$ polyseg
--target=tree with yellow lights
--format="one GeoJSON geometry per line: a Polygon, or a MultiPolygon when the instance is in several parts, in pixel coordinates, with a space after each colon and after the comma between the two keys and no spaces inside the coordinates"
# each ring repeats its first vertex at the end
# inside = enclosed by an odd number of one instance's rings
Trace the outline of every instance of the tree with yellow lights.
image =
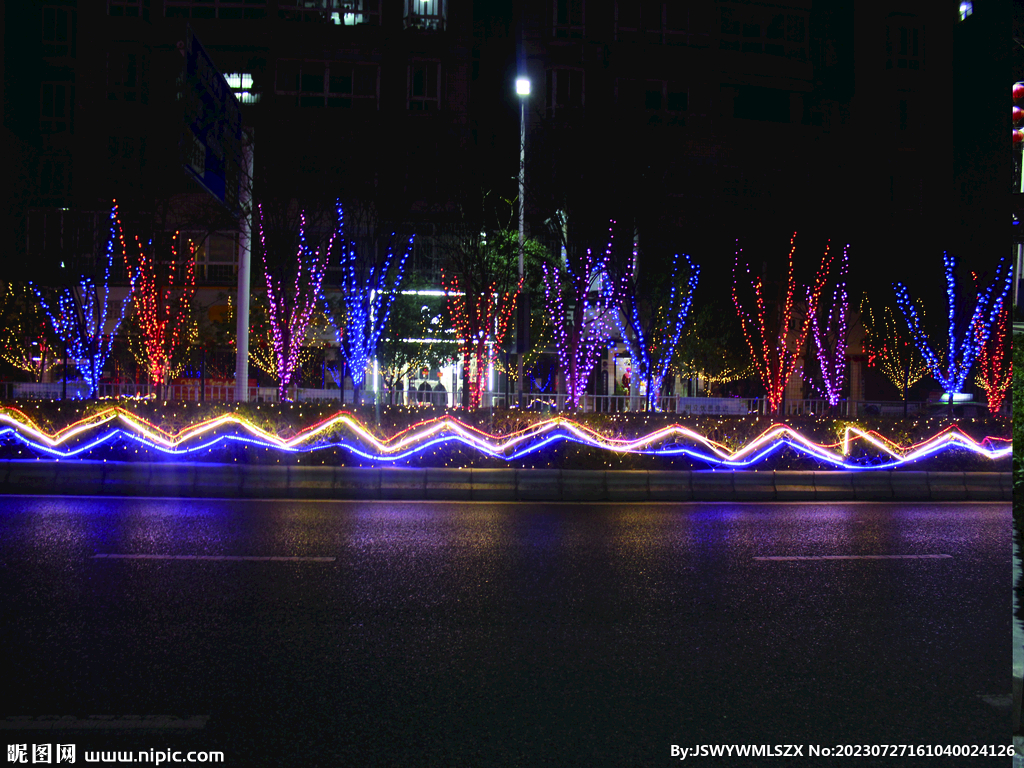
{"type": "Polygon", "coordinates": [[[35,382],[42,381],[47,371],[61,363],[60,353],[55,347],[52,333],[33,293],[26,287],[4,282],[0,288],[0,315],[3,319],[3,327],[0,331],[0,359],[17,369],[30,374],[35,382]]]}
{"type": "MultiPolygon", "coordinates": [[[[863,344],[868,367],[877,367],[896,387],[904,404],[904,414],[908,413],[908,390],[929,373],[929,369],[920,351],[907,330],[907,326],[902,317],[898,319],[891,306],[883,306],[881,318],[877,318],[867,296],[862,299],[860,311],[865,334],[863,344]]],[[[918,299],[914,302],[923,319],[924,310],[922,301],[918,299]]]]}

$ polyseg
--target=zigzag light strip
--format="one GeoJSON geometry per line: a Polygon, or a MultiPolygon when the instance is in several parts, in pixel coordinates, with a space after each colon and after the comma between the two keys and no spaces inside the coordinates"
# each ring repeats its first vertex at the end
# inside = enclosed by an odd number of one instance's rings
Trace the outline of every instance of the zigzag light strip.
{"type": "Polygon", "coordinates": [[[959,447],[996,461],[1012,452],[1009,438],[986,437],[979,443],[953,426],[918,444],[902,447],[875,432],[847,425],[841,443],[817,444],[786,425],[776,424],[736,451],[681,425],[669,425],[634,439],[607,438],[589,427],[561,417],[551,418],[505,436],[493,435],[449,417],[421,422],[381,441],[351,414],[340,412],[287,438],[273,434],[236,414],[226,414],[197,423],[173,434],[120,407],[111,407],[48,435],[23,412],[12,408],[0,410],[0,436],[12,439],[39,453],[60,458],[74,458],[121,437],[169,455],[184,456],[211,449],[224,442],[234,442],[290,453],[342,448],[365,459],[392,462],[409,458],[432,447],[455,441],[491,457],[515,460],[562,440],[619,454],[686,456],[705,463],[731,467],[751,466],[786,446],[824,464],[846,469],[880,469],[920,460],[945,449],[959,447]],[[868,464],[849,461],[852,441],[862,440],[889,458],[882,463],[868,464]],[[356,437],[356,442],[316,440],[317,436],[336,427],[341,427],[356,437]],[[118,425],[83,445],[73,445],[77,438],[117,421],[118,425]],[[234,427],[239,433],[213,433],[224,427],[234,427]],[[842,445],[841,453],[830,449],[842,445]],[[212,434],[206,442],[199,439],[212,434]]]}

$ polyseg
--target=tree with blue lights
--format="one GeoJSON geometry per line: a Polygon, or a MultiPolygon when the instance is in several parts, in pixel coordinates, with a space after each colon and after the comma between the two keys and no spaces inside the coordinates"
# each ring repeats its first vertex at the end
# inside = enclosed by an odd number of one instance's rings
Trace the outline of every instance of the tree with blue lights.
{"type": "Polygon", "coordinates": [[[900,282],[894,284],[898,306],[904,317],[914,342],[924,358],[927,366],[949,396],[951,407],[954,395],[962,392],[973,364],[984,347],[997,320],[1011,286],[1012,269],[1007,268],[1005,257],[999,260],[992,280],[986,288],[978,293],[972,311],[968,306],[958,305],[954,257],[944,252],[944,260],[948,309],[948,328],[945,349],[933,344],[924,326],[922,318],[906,287],[900,282]]]}
{"type": "MultiPolygon", "coordinates": [[[[377,349],[381,336],[388,324],[392,306],[399,294],[404,277],[405,267],[412,250],[414,238],[410,236],[401,255],[396,255],[393,245],[389,243],[382,258],[366,249],[359,253],[355,241],[345,241],[343,208],[338,200],[336,239],[341,249],[340,264],[341,279],[336,307],[332,313],[337,342],[353,383],[355,405],[359,402],[358,392],[365,382],[366,370],[377,349]]],[[[338,379],[343,380],[339,372],[338,379]]]]}
{"type": "Polygon", "coordinates": [[[631,358],[635,383],[644,382],[646,390],[646,408],[650,411],[657,410],[658,396],[689,315],[700,269],[687,254],[673,256],[670,272],[651,268],[640,271],[637,264],[638,244],[634,242],[632,259],[623,281],[624,289],[620,309],[616,315],[617,325],[631,358]]]}
{"type": "Polygon", "coordinates": [[[126,247],[115,200],[110,213],[110,226],[105,252],[102,278],[84,277],[76,286],[66,287],[48,298],[45,292],[33,283],[29,283],[56,335],[65,346],[67,357],[73,360],[87,385],[89,397],[95,397],[105,364],[110,355],[117,332],[131,299],[135,283],[135,273],[131,271],[128,291],[119,304],[111,295],[110,279],[114,264],[115,249],[119,249],[121,259],[125,259],[126,247]]]}

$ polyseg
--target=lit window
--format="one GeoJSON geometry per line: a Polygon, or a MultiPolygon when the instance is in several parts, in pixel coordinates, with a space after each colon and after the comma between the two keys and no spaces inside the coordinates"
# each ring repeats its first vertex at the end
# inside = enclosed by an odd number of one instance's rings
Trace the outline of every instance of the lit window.
{"type": "Polygon", "coordinates": [[[259,102],[259,94],[253,91],[253,86],[252,75],[248,73],[231,73],[225,75],[225,80],[240,104],[253,104],[259,102]]]}
{"type": "Polygon", "coordinates": [[[967,0],[959,4],[959,17],[960,21],[965,20],[969,16],[973,14],[973,3],[967,0]]]}
{"type": "Polygon", "coordinates": [[[432,31],[442,31],[446,29],[446,0],[405,0],[403,22],[404,28],[418,29],[432,31]]]}
{"type": "Polygon", "coordinates": [[[278,17],[288,20],[349,26],[379,24],[380,12],[380,0],[283,0],[279,6],[278,17]]]}

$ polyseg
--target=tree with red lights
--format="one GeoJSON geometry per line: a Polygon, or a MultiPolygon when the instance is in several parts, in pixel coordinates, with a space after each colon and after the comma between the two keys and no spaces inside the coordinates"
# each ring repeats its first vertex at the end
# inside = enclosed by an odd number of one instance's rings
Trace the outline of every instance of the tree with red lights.
{"type": "MultiPolygon", "coordinates": [[[[793,259],[796,233],[794,232],[789,244],[787,280],[775,302],[768,299],[762,277],[755,274],[750,280],[754,301],[753,311],[746,309],[741,302],[738,288],[737,273],[740,267],[741,248],[737,248],[734,264],[733,301],[756,369],[766,390],[766,395],[770,410],[778,412],[782,407],[786,385],[793,374],[807,338],[827,277],[827,254],[820,267],[813,287],[806,291],[806,302],[802,313],[796,306],[795,298],[797,287],[794,277],[793,259]]],[[[751,275],[749,264],[744,264],[745,274],[751,275]]]]}
{"type": "Polygon", "coordinates": [[[159,392],[177,373],[183,363],[183,351],[195,341],[196,325],[193,310],[193,302],[195,295],[195,256],[193,244],[189,243],[189,257],[179,265],[177,246],[172,242],[170,262],[161,262],[151,242],[146,249],[136,239],[137,255],[129,268],[136,270],[136,289],[133,302],[134,320],[139,332],[138,344],[130,337],[136,361],[142,365],[159,392]],[[178,277],[179,267],[182,271],[178,277]]]}
{"type": "Polygon", "coordinates": [[[979,342],[978,367],[976,382],[986,394],[990,413],[995,416],[999,413],[1007,390],[1012,382],[1012,355],[1008,354],[1007,343],[1009,325],[1009,304],[1003,303],[994,325],[985,341],[979,342]]]}

